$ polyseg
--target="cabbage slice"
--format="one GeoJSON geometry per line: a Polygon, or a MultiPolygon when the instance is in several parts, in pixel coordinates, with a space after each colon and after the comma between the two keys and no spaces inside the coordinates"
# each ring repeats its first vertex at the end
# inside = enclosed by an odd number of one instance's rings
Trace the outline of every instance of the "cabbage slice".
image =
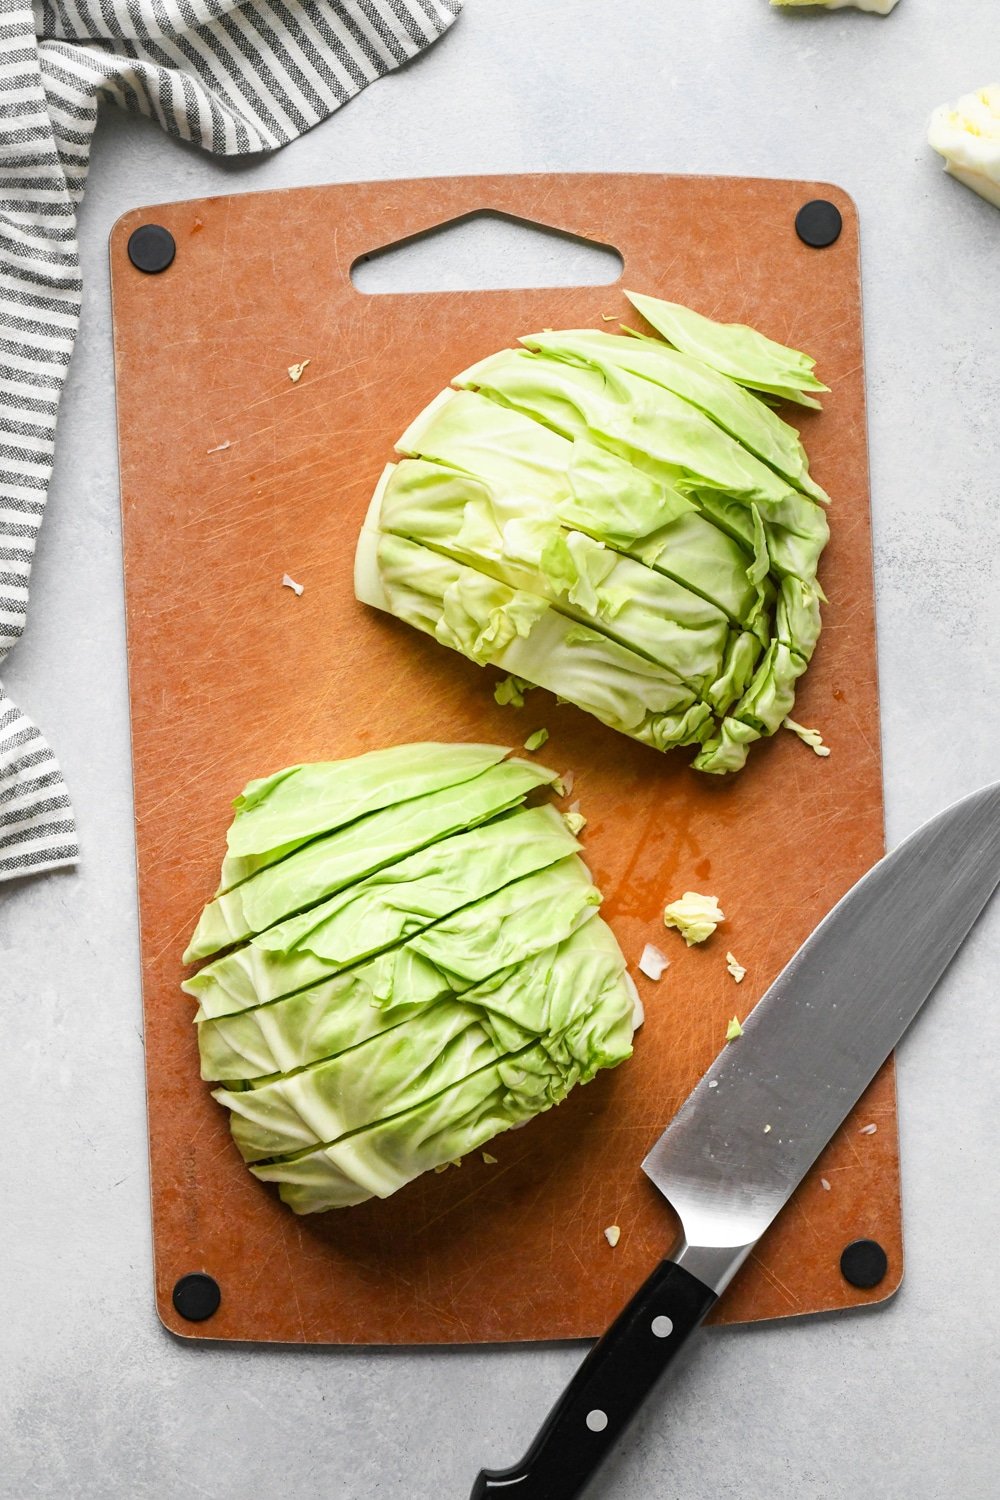
{"type": "Polygon", "coordinates": [[[486,358],[454,378],[457,387],[472,389],[535,418],[570,439],[591,437],[629,462],[687,493],[694,489],[718,489],[779,518],[789,502],[790,484],[695,407],[669,391],[622,368],[600,370],[545,358],[525,350],[508,349],[486,358]]]}
{"type": "Polygon", "coordinates": [[[246,1161],[274,1158],[333,1141],[440,1093],[475,1072],[519,1052],[537,1040],[572,1082],[584,1081],[631,1049],[631,1000],[625,1001],[624,960],[609,928],[597,918],[556,948],[547,950],[455,998],[447,997],[391,1029],[311,1066],[244,1091],[217,1089],[213,1096],[233,1113],[232,1133],[246,1161]],[[627,1036],[618,1035],[622,1023],[629,1023],[627,1036]],[[607,1033],[612,1015],[616,1024],[611,1036],[607,1033]]]}
{"type": "Polygon", "coordinates": [[[319,834],[330,832],[365,814],[395,804],[404,799],[469,780],[506,757],[505,747],[474,744],[446,746],[436,742],[392,747],[341,761],[294,766],[250,782],[234,803],[235,816],[227,834],[228,852],[223,864],[220,893],[319,834]]]}
{"type": "Polygon", "coordinates": [[[700,692],[719,675],[728,644],[731,623],[721,609],[669,577],[619,553],[584,532],[567,528],[552,514],[525,515],[524,506],[469,475],[427,461],[407,459],[392,468],[381,496],[380,530],[415,541],[518,590],[537,593],[571,619],[590,626],[665,667],[700,692]]]}
{"type": "Polygon", "coordinates": [[[361,817],[331,834],[312,841],[279,862],[266,867],[206,905],[184,957],[186,964],[261,932],[286,917],[440,839],[476,825],[519,804],[531,792],[556,780],[556,773],[534,763],[515,759],[500,762],[466,781],[417,796],[361,817]]]}
{"type": "Polygon", "coordinates": [[[829,498],[810,476],[807,455],[796,430],[742,387],[701,360],[658,342],[586,329],[535,334],[522,337],[519,342],[532,351],[572,363],[579,363],[610,374],[620,370],[647,380],[696,406],[704,415],[810,498],[825,503],[829,498]]]}
{"type": "MultiPolygon", "coordinates": [[[[394,1114],[314,1148],[251,1166],[256,1176],[280,1184],[281,1197],[301,1214],[389,1195],[421,1173],[464,1155],[498,1134],[559,1103],[574,1084],[589,1081],[600,1068],[615,1066],[630,1055],[634,1016],[634,992],[615,941],[599,918],[557,949],[543,955],[525,971],[516,971],[489,993],[473,992],[464,1003],[473,1012],[482,997],[482,1021],[470,1023],[468,1052],[444,1050],[428,1068],[426,1054],[399,1041],[398,1067],[417,1069],[422,1086],[430,1088],[435,1065],[439,1082],[453,1069],[473,1060],[485,1034],[491,1031],[498,1051],[515,1039],[523,1044],[394,1114]],[[530,1040],[531,1030],[539,1031],[539,1041],[530,1040]]],[[[290,1085],[296,1085],[287,1139],[300,1137],[303,1110],[310,1115],[305,1130],[326,1128],[338,1118],[315,1096],[327,1093],[320,1066],[307,1086],[297,1085],[303,1074],[282,1084],[287,1106],[290,1085]]],[[[442,1038],[459,1022],[446,1014],[441,1021],[442,1038]]],[[[233,1095],[235,1109],[253,1095],[233,1095]]],[[[396,1097],[390,1079],[386,1098],[396,1097]]],[[[347,1065],[347,1055],[330,1070],[347,1065]]]]}
{"type": "Polygon", "coordinates": [[[198,1000],[206,1016],[222,1015],[275,999],[319,981],[409,937],[427,925],[527,874],[557,862],[580,847],[554,808],[547,806],[520,810],[434,844],[255,936],[247,945],[206,965],[181,987],[198,1000]]]}
{"type": "Polygon", "coordinates": [[[818,406],[814,393],[823,393],[829,389],[814,374],[815,360],[768,337],[748,325],[719,323],[683,305],[626,290],[626,295],[633,306],[666,341],[682,352],[697,358],[741,385],[806,406],[818,406]]]}
{"type": "Polygon", "coordinates": [[[932,112],[928,128],[928,143],[944,158],[946,172],[996,206],[1000,208],[1000,84],[995,83],[959,98],[954,104],[944,104],[932,112]]]}
{"type": "Polygon", "coordinates": [[[546,687],[611,726],[665,748],[672,744],[700,743],[710,726],[711,710],[679,677],[607,637],[565,617],[540,598],[511,588],[403,538],[364,532],[359,547],[371,560],[366,569],[377,574],[385,605],[393,614],[475,660],[546,687]]]}
{"type": "Polygon", "coordinates": [[[580,857],[573,854],[555,864],[514,882],[361,965],[332,976],[287,998],[213,1018],[200,1011],[196,1017],[203,1079],[217,1081],[249,1080],[295,1069],[343,1051],[403,1022],[440,998],[462,993],[500,969],[502,973],[567,938],[595,916],[601,897],[580,857]]]}

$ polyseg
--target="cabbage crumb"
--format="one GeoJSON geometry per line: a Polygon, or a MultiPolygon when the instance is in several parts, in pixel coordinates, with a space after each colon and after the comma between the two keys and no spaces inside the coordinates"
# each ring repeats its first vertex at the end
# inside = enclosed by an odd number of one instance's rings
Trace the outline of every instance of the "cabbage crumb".
{"type": "Polygon", "coordinates": [[[563,820],[570,833],[575,836],[579,834],[586,825],[587,820],[580,810],[580,804],[578,800],[571,804],[567,811],[563,815],[563,820]]]}
{"type": "Polygon", "coordinates": [[[783,727],[795,734],[820,757],[826,757],[830,755],[830,748],[823,743],[822,733],[818,729],[805,727],[791,719],[786,717],[783,722],[783,727]]]}
{"type": "Polygon", "coordinates": [[[680,899],[666,905],[663,915],[664,926],[678,930],[683,935],[688,946],[702,943],[714,933],[717,926],[726,919],[715,896],[705,896],[688,890],[680,899]]]}
{"type": "Polygon", "coordinates": [[[612,1248],[616,1247],[619,1242],[621,1235],[621,1229],[616,1223],[605,1228],[603,1232],[608,1243],[612,1248]]]}
{"type": "Polygon", "coordinates": [[[543,747],[549,738],[549,731],[543,727],[530,734],[524,742],[524,749],[530,752],[533,752],[543,747]]]}
{"type": "Polygon", "coordinates": [[[741,983],[745,976],[746,972],[746,968],[737,960],[732,952],[727,952],[726,956],[727,968],[729,973],[737,984],[741,983]]]}
{"type": "Polygon", "coordinates": [[[638,965],[640,972],[653,981],[658,981],[669,966],[669,960],[660,949],[651,943],[647,943],[644,948],[638,965]]]}
{"type": "Polygon", "coordinates": [[[526,680],[511,674],[496,684],[494,688],[494,698],[498,705],[520,708],[524,706],[524,694],[532,690],[535,685],[526,680]]]}
{"type": "Polygon", "coordinates": [[[498,1164],[498,1159],[486,1150],[481,1153],[483,1162],[487,1165],[494,1165],[498,1164]]]}
{"type": "Polygon", "coordinates": [[[729,1022],[726,1031],[726,1041],[730,1042],[738,1038],[743,1035],[743,1028],[738,1018],[734,1016],[729,1022]]]}
{"type": "Polygon", "coordinates": [[[308,358],[300,362],[289,365],[287,372],[292,383],[298,383],[302,376],[306,367],[312,362],[308,358]]]}

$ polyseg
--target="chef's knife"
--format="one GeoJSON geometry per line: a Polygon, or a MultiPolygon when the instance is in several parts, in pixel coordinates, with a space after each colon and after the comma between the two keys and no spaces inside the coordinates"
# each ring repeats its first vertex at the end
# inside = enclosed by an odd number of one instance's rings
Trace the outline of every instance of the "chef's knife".
{"type": "Polygon", "coordinates": [[[864,876],[830,912],[758,1002],[738,1039],[725,1047],[642,1162],[642,1168],[672,1205],[681,1221],[680,1238],[582,1364],[521,1463],[507,1470],[479,1473],[471,1500],[575,1500],[653,1387],[728,1284],[861,1095],[924,1003],[1000,881],[1000,782],[973,793],[927,823],[864,876]]]}

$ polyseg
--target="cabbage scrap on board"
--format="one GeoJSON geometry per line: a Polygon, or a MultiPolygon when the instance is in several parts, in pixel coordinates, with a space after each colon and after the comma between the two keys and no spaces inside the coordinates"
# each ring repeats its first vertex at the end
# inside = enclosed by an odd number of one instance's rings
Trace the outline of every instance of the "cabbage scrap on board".
{"type": "Polygon", "coordinates": [[[818,564],[829,535],[826,494],[812,476],[798,431],[774,411],[774,401],[816,408],[823,390],[810,358],[744,325],[720,324],[677,303],[626,293],[655,335],[585,329],[539,332],[465,370],[416,417],[396,445],[401,460],[387,466],[376,487],[357,547],[354,588],[359,601],[387,611],[478,663],[507,674],[495,689],[498,702],[524,703],[523,692],[539,686],[652,748],[696,747],[695,768],[718,775],[741,768],[753,741],[774,734],[788,715],[821,631],[818,564]]]}
{"type": "Polygon", "coordinates": [[[627,1058],[642,1009],[614,936],[598,914],[601,899],[580,856],[573,823],[540,797],[557,781],[556,773],[496,746],[424,744],[395,747],[343,761],[297,766],[250,784],[236,801],[219,892],[204,908],[184,958],[208,960],[182,987],[194,997],[202,1075],[228,1112],[236,1145],[256,1176],[279,1185],[280,1196],[298,1213],[316,1212],[389,1195],[423,1172],[450,1162],[560,1102],[572,1087],[627,1058]]]}

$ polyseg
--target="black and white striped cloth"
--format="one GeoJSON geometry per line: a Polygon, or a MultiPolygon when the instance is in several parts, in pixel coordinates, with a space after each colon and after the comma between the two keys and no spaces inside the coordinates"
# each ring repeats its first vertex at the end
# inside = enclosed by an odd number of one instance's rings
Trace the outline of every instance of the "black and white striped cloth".
{"type": "MultiPolygon", "coordinates": [[[[82,297],[76,225],[99,103],[106,102],[152,117],[169,133],[223,154],[247,154],[279,147],[312,127],[376,78],[412,57],[447,30],[464,0],[54,0],[31,4],[0,0],[0,663],[24,630],[32,558],[46,498],[59,398],[74,343],[82,297]]],[[[71,802],[55,759],[39,730],[6,696],[0,684],[0,880],[70,864],[79,857],[71,802]]]]}

